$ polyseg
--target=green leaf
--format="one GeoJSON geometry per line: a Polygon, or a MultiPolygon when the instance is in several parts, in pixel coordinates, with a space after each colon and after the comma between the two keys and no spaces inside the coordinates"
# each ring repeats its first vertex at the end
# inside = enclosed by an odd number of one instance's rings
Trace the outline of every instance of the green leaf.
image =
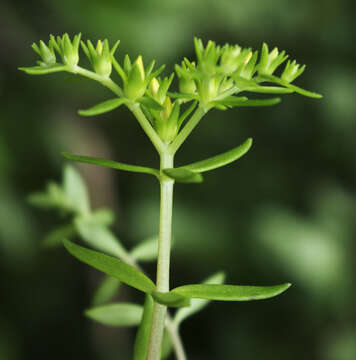
{"type": "Polygon", "coordinates": [[[79,114],[83,116],[93,116],[111,111],[128,102],[128,99],[124,98],[114,98],[105,101],[85,110],[79,110],[78,113],[79,114]]]}
{"type": "MultiPolygon", "coordinates": [[[[209,300],[197,299],[192,299],[191,301],[191,305],[188,307],[182,308],[177,310],[177,311],[174,318],[174,323],[179,327],[180,325],[184,320],[200,311],[206,306],[209,304],[209,300]]],[[[205,284],[221,284],[224,282],[225,278],[225,274],[221,272],[218,272],[210,277],[204,281],[202,282],[205,284]]]]}
{"type": "Polygon", "coordinates": [[[74,223],[77,230],[79,234],[86,243],[95,249],[104,252],[108,254],[119,258],[124,261],[126,260],[126,252],[120,242],[110,230],[106,226],[99,224],[95,222],[90,218],[79,218],[75,219],[74,223]]]}
{"type": "Polygon", "coordinates": [[[320,98],[324,97],[322,95],[315,92],[312,92],[301,88],[277,77],[272,75],[260,75],[261,78],[267,81],[273,82],[279,84],[288,88],[302,95],[313,98],[320,98]]]}
{"type": "Polygon", "coordinates": [[[156,236],[149,238],[142,242],[136,246],[131,250],[131,257],[140,262],[148,261],[152,261],[156,259],[157,258],[158,250],[158,238],[159,237],[156,236]]]}
{"type": "Polygon", "coordinates": [[[231,150],[226,152],[204,160],[180,167],[176,168],[176,170],[181,169],[186,169],[191,171],[195,173],[199,173],[208,171],[224,166],[233,162],[240,158],[249,151],[252,145],[252,140],[253,139],[249,138],[242,144],[236,147],[231,150]]]}
{"type": "Polygon", "coordinates": [[[150,337],[150,333],[152,321],[152,317],[154,305],[154,301],[150,295],[146,295],[143,313],[139,328],[137,333],[135,342],[134,347],[134,351],[133,360],[146,360],[149,342],[150,337]]]}
{"type": "Polygon", "coordinates": [[[204,180],[201,174],[193,172],[193,171],[180,167],[181,168],[168,168],[163,170],[164,174],[178,182],[187,183],[200,183],[204,180]]]}
{"type": "Polygon", "coordinates": [[[85,163],[101,166],[112,168],[118,170],[122,170],[132,172],[144,173],[153,175],[159,177],[160,174],[158,170],[151,168],[141,166],[131,165],[127,164],[104,159],[100,158],[84,156],[76,155],[63,152],[62,156],[70,160],[85,163]]]}
{"type": "Polygon", "coordinates": [[[213,101],[213,104],[218,105],[228,106],[232,107],[237,106],[242,106],[242,104],[246,102],[248,99],[247,97],[229,96],[227,96],[227,97],[221,100],[215,101],[213,101]]]}
{"type": "Polygon", "coordinates": [[[270,86],[253,86],[243,89],[243,91],[245,91],[258,93],[273,94],[289,94],[295,92],[292,90],[284,87],[270,86]]]}
{"type": "Polygon", "coordinates": [[[95,306],[101,305],[112,300],[117,293],[120,287],[121,283],[119,280],[110,276],[106,276],[94,293],[92,300],[92,305],[95,306]]]}
{"type": "Polygon", "coordinates": [[[126,326],[137,326],[140,322],[142,316],[143,310],[142,306],[130,303],[113,303],[92,308],[85,311],[85,315],[91,319],[105,325],[117,327],[126,326]]]}
{"type": "Polygon", "coordinates": [[[59,227],[47,234],[42,243],[42,245],[46,248],[51,248],[59,246],[62,246],[63,240],[63,239],[72,237],[76,234],[75,227],[71,224],[67,225],[66,225],[59,227]]]}
{"type": "Polygon", "coordinates": [[[24,67],[17,68],[20,70],[32,75],[41,75],[53,73],[63,71],[70,71],[69,67],[65,65],[55,64],[56,65],[46,66],[24,67]]]}
{"type": "Polygon", "coordinates": [[[245,107],[253,107],[268,106],[272,106],[280,103],[282,99],[278,98],[272,98],[270,99],[250,99],[242,103],[238,106],[245,107]]]}
{"type": "Polygon", "coordinates": [[[167,92],[167,95],[170,97],[179,99],[188,100],[193,100],[197,99],[197,95],[192,94],[188,94],[173,92],[167,92]]]}
{"type": "Polygon", "coordinates": [[[164,109],[163,106],[154,99],[150,97],[146,96],[147,97],[140,97],[142,98],[138,99],[138,102],[147,107],[154,110],[160,111],[164,109]]]}
{"type": "Polygon", "coordinates": [[[74,209],[80,213],[85,214],[89,212],[89,200],[88,191],[85,183],[79,172],[73,166],[67,165],[64,170],[63,188],[67,198],[71,203],[74,209]]]}
{"type": "Polygon", "coordinates": [[[113,224],[115,220],[115,216],[114,212],[110,209],[106,208],[96,209],[91,215],[90,213],[91,219],[92,221],[97,223],[98,224],[106,226],[112,225],[113,224]]]}
{"type": "Polygon", "coordinates": [[[132,266],[112,257],[77,245],[65,239],[64,245],[69,252],[70,253],[79,260],[117,279],[126,284],[146,293],[152,293],[155,289],[154,283],[144,274],[132,266]]]}
{"type": "Polygon", "coordinates": [[[188,298],[177,293],[169,292],[165,292],[167,293],[155,291],[152,294],[153,299],[157,302],[163,305],[165,305],[171,307],[185,307],[190,305],[190,301],[188,298]]]}
{"type": "Polygon", "coordinates": [[[230,301],[246,301],[266,299],[279,295],[288,289],[292,285],[289,283],[273,286],[250,286],[228,285],[219,285],[209,284],[203,285],[201,284],[187,285],[176,288],[170,291],[176,293],[188,298],[195,298],[211,300],[230,301]]]}

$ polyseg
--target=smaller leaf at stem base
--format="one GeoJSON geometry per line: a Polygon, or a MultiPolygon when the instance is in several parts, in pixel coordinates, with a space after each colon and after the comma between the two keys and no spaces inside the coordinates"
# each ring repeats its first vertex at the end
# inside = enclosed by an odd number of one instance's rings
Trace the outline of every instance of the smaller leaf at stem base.
{"type": "Polygon", "coordinates": [[[178,182],[187,183],[201,183],[203,180],[202,174],[196,173],[187,169],[181,168],[168,168],[163,170],[164,174],[178,182]]]}
{"type": "Polygon", "coordinates": [[[185,307],[190,305],[190,300],[186,297],[176,293],[170,292],[165,292],[167,293],[155,291],[152,294],[153,299],[157,302],[163,305],[171,307],[185,307]]]}

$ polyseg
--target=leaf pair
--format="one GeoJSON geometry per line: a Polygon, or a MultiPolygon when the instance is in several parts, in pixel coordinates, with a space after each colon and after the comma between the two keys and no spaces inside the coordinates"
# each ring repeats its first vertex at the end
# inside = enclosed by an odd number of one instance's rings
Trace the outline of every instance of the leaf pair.
{"type": "Polygon", "coordinates": [[[189,299],[200,298],[198,299],[231,301],[245,301],[265,299],[278,295],[286,290],[291,284],[285,284],[274,286],[261,287],[255,286],[247,286],[227,285],[205,284],[187,285],[178,287],[167,293],[157,292],[155,285],[148,277],[134,267],[110,256],[91,250],[84,248],[69,241],[65,240],[64,245],[69,252],[75,257],[81,261],[107,274],[136,289],[152,296],[156,302],[169,306],[179,307],[189,305],[189,299]]]}

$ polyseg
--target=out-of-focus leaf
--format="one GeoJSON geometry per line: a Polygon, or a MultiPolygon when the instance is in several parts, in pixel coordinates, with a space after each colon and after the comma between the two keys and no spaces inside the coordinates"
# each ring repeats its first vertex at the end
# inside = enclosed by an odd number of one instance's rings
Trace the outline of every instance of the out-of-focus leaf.
{"type": "Polygon", "coordinates": [[[89,212],[89,199],[87,187],[83,179],[77,170],[73,166],[67,165],[64,170],[63,188],[67,198],[71,203],[74,209],[76,209],[79,213],[86,214],[89,212]]]}
{"type": "Polygon", "coordinates": [[[171,307],[183,307],[188,306],[190,305],[190,301],[188,298],[177,293],[169,292],[166,293],[155,291],[152,294],[153,299],[157,302],[163,305],[165,305],[171,307]]]}
{"type": "Polygon", "coordinates": [[[69,252],[70,253],[79,260],[117,279],[126,284],[146,293],[152,293],[155,289],[154,283],[144,274],[132,266],[112,257],[77,245],[65,239],[64,245],[69,252]]]}
{"type": "Polygon", "coordinates": [[[155,236],[145,240],[136,246],[131,250],[131,256],[136,260],[140,262],[141,261],[152,261],[156,259],[157,258],[158,250],[158,238],[159,237],[155,236]]]}
{"type": "Polygon", "coordinates": [[[92,305],[95,306],[101,305],[104,303],[111,301],[113,298],[117,293],[119,289],[121,284],[119,280],[110,276],[106,276],[94,293],[92,300],[92,305]]]}
{"type": "Polygon", "coordinates": [[[126,260],[126,252],[120,242],[110,230],[105,226],[95,222],[90,218],[76,218],[74,222],[76,228],[79,234],[85,242],[95,249],[104,252],[108,254],[119,258],[124,261],[126,260]]]}
{"type": "Polygon", "coordinates": [[[84,156],[76,155],[63,152],[62,156],[70,160],[85,163],[101,166],[112,168],[118,170],[126,170],[124,171],[143,173],[150,174],[159,177],[159,171],[155,169],[141,166],[131,165],[123,163],[113,161],[100,158],[84,156]]]}
{"type": "Polygon", "coordinates": [[[100,208],[102,209],[95,210],[91,215],[91,220],[96,223],[105,226],[109,226],[113,224],[115,220],[115,216],[113,211],[111,209],[105,208],[100,208]]]}
{"type": "Polygon", "coordinates": [[[137,326],[140,322],[142,316],[143,310],[142,306],[130,303],[113,303],[92,308],[85,311],[85,315],[91,319],[105,325],[117,327],[126,326],[137,326]]]}
{"type": "Polygon", "coordinates": [[[248,138],[243,144],[236,147],[231,150],[213,157],[197,162],[191,164],[176,168],[176,170],[181,169],[186,169],[191,171],[195,173],[199,173],[215,169],[226,165],[235,161],[243,156],[249,150],[252,145],[252,138],[248,138]]]}
{"type": "Polygon", "coordinates": [[[46,192],[38,192],[30,194],[28,198],[28,202],[32,205],[40,208],[47,209],[59,208],[63,210],[67,210],[67,211],[71,210],[71,205],[67,198],[66,194],[63,190],[57,183],[53,182],[49,182],[46,188],[46,192]]]}
{"type": "Polygon", "coordinates": [[[168,168],[163,170],[164,174],[178,182],[187,183],[200,183],[204,180],[201,174],[193,172],[193,171],[183,168],[168,168]]]}
{"type": "Polygon", "coordinates": [[[181,286],[172,290],[173,293],[176,293],[188,298],[195,298],[211,300],[230,301],[246,301],[266,299],[279,295],[288,289],[292,285],[289,283],[273,286],[248,286],[230,285],[198,284],[181,286]]]}
{"type": "MultiPolygon", "coordinates": [[[[189,317],[202,310],[209,302],[209,300],[197,299],[192,299],[191,302],[191,306],[179,309],[178,309],[174,317],[174,323],[178,328],[182,322],[189,317]]],[[[225,278],[225,274],[221,272],[218,272],[210,277],[204,281],[202,282],[205,284],[221,284],[224,282],[225,278]]]]}
{"type": "Polygon", "coordinates": [[[69,239],[77,233],[73,224],[67,224],[69,225],[64,225],[59,227],[55,229],[49,233],[47,235],[44,239],[42,245],[47,248],[57,247],[58,246],[62,246],[63,240],[65,238],[69,239]]]}
{"type": "Polygon", "coordinates": [[[128,102],[128,99],[124,98],[113,98],[115,99],[110,99],[96,105],[88,109],[84,110],[80,110],[79,109],[78,114],[84,116],[93,116],[105,113],[111,111],[128,102]]]}
{"type": "Polygon", "coordinates": [[[154,305],[154,301],[150,295],[146,295],[143,313],[138,330],[134,346],[134,351],[133,360],[146,360],[147,352],[149,343],[150,333],[152,321],[152,317],[154,305]]]}

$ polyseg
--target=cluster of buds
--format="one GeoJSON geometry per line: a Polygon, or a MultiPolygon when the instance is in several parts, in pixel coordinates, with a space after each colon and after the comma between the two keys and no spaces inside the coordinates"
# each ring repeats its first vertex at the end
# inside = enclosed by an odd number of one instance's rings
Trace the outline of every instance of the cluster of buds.
{"type": "Polygon", "coordinates": [[[270,52],[269,53],[268,45],[264,42],[262,48],[261,53],[261,57],[259,63],[257,67],[258,73],[262,75],[272,75],[276,70],[288,57],[288,55],[286,55],[285,51],[279,52],[278,48],[276,47],[270,52]]]}
{"type": "Polygon", "coordinates": [[[116,42],[111,50],[110,49],[109,43],[107,39],[103,40],[105,41],[98,40],[96,48],[95,48],[90,40],[87,41],[87,45],[82,41],[81,43],[83,51],[87,56],[89,60],[92,65],[95,72],[100,75],[110,77],[112,70],[112,58],[120,42],[119,40],[116,42]]]}
{"type": "Polygon", "coordinates": [[[301,66],[294,61],[288,61],[284,70],[281,76],[281,79],[290,83],[292,82],[303,73],[306,67],[305,65],[301,66]]]}
{"type": "Polygon", "coordinates": [[[144,66],[142,56],[138,56],[136,60],[132,63],[129,56],[127,54],[124,60],[123,69],[115,60],[114,66],[117,71],[123,80],[124,90],[125,97],[132,101],[136,101],[143,97],[152,78],[159,75],[163,70],[164,66],[159,67],[156,71],[153,71],[155,63],[155,61],[151,61],[146,68],[144,66]]]}
{"type": "Polygon", "coordinates": [[[56,64],[56,56],[54,51],[53,44],[50,40],[47,46],[42,40],[40,40],[39,45],[39,46],[35,43],[32,44],[32,47],[35,52],[41,57],[42,61],[38,61],[37,63],[41,66],[51,66],[55,64],[56,64]]]}
{"type": "Polygon", "coordinates": [[[172,104],[171,98],[166,94],[173,80],[174,74],[169,77],[166,77],[162,79],[154,77],[150,82],[148,90],[153,99],[162,106],[162,110],[148,109],[152,117],[151,121],[158,135],[159,135],[163,142],[169,143],[177,136],[179,129],[179,118],[180,108],[179,101],[175,100],[172,104]]]}
{"type": "Polygon", "coordinates": [[[50,44],[58,53],[61,56],[63,64],[64,64],[70,67],[74,67],[78,64],[79,60],[79,43],[80,45],[81,33],[74,36],[72,41],[67,33],[61,37],[58,35],[56,39],[52,34],[50,37],[50,44]]]}

